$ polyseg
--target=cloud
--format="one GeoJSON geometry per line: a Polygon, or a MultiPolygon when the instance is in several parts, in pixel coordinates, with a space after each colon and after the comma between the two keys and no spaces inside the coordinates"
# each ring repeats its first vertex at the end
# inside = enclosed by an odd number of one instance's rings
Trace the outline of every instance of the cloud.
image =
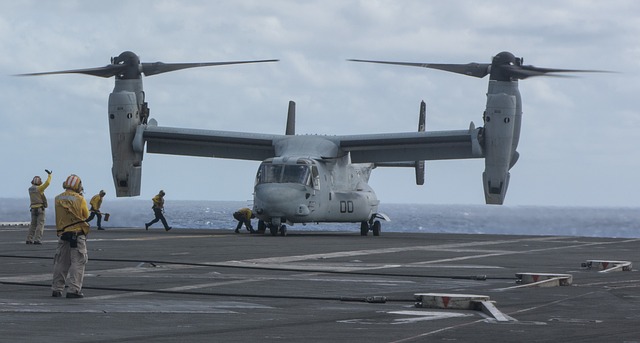
{"type": "MultiPolygon", "coordinates": [[[[80,75],[59,75],[19,78],[12,74],[103,66],[125,49],[136,52],[144,62],[186,62],[279,58],[279,63],[202,68],[144,78],[144,87],[153,115],[161,125],[240,131],[283,133],[288,100],[298,102],[298,132],[329,134],[371,133],[416,130],[419,101],[425,99],[428,105],[428,130],[466,129],[472,120],[479,126],[486,101],[487,79],[476,79],[435,70],[345,62],[347,58],[355,58],[444,63],[489,62],[492,56],[505,49],[525,58],[525,63],[545,67],[613,70],[617,74],[588,74],[575,78],[535,78],[520,82],[525,110],[519,161],[513,170],[507,204],[598,205],[640,206],[636,195],[640,190],[633,172],[640,163],[635,141],[640,126],[638,105],[640,60],[640,3],[636,1],[494,1],[486,3],[465,0],[440,2],[408,1],[150,1],[113,1],[108,3],[93,1],[23,1],[4,4],[0,19],[0,39],[4,42],[0,58],[2,116],[0,190],[1,197],[25,197],[29,179],[47,168],[55,170],[56,186],[68,173],[79,172],[89,187],[111,189],[111,156],[106,122],[107,99],[114,80],[80,75]]],[[[143,163],[143,197],[150,197],[160,188],[170,189],[174,199],[249,200],[257,163],[249,162],[146,154],[143,163]]],[[[375,170],[370,181],[383,202],[443,203],[483,203],[481,179],[483,160],[429,162],[425,187],[414,186],[412,170],[375,170]]]]}

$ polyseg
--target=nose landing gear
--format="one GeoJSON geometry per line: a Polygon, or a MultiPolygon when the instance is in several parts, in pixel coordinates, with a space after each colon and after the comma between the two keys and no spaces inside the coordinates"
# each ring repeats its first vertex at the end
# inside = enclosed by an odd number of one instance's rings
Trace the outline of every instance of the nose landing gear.
{"type": "Polygon", "coordinates": [[[370,226],[370,222],[365,221],[361,222],[361,224],[360,231],[362,236],[367,236],[368,232],[368,231],[372,231],[374,236],[379,236],[381,232],[381,223],[379,220],[375,220],[370,226]]]}
{"type": "Polygon", "coordinates": [[[264,221],[260,220],[258,223],[258,231],[259,233],[263,233],[267,230],[265,229],[268,228],[272,236],[277,236],[279,232],[281,236],[286,236],[287,234],[287,228],[285,224],[281,224],[279,220],[274,220],[273,219],[271,223],[265,223],[264,221]]]}
{"type": "Polygon", "coordinates": [[[287,234],[287,230],[286,225],[282,224],[278,227],[277,225],[270,224],[269,226],[270,232],[272,236],[277,236],[279,231],[281,236],[286,236],[287,234]]]}

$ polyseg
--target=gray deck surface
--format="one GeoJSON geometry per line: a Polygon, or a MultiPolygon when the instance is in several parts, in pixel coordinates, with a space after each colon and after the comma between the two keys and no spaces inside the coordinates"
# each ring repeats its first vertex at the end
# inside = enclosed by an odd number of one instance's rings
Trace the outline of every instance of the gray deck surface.
{"type": "Polygon", "coordinates": [[[56,241],[53,228],[46,227],[44,245],[25,245],[26,227],[0,227],[0,342],[458,342],[640,342],[640,274],[634,270],[604,273],[580,267],[587,260],[638,261],[640,257],[640,239],[527,236],[384,233],[379,237],[362,237],[358,232],[297,232],[292,228],[287,237],[265,235],[235,234],[230,230],[174,229],[169,232],[159,229],[108,228],[104,231],[92,231],[88,240],[89,254],[82,299],[52,298],[50,289],[52,264],[56,241]],[[488,296],[506,320],[499,320],[480,311],[416,307],[414,293],[468,294],[488,296]],[[515,273],[571,274],[573,281],[570,286],[517,288],[515,273]],[[367,297],[385,297],[387,302],[366,302],[367,297]]]}

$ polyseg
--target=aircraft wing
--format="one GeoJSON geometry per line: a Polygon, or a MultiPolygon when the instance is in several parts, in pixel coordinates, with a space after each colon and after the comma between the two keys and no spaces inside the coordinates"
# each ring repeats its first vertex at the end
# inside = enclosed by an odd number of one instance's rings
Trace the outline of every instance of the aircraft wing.
{"type": "Polygon", "coordinates": [[[146,141],[147,153],[153,153],[207,157],[262,161],[268,158],[275,156],[274,141],[283,135],[278,135],[238,132],[164,127],[151,126],[140,126],[134,140],[137,144],[135,149],[141,152],[146,141]]]}
{"type": "MultiPolygon", "coordinates": [[[[359,163],[391,162],[408,161],[479,158],[484,157],[478,138],[480,131],[472,126],[469,130],[416,132],[373,134],[334,136],[326,136],[327,140],[332,141],[343,151],[350,153],[352,162],[359,163]]],[[[165,127],[149,125],[139,127],[134,140],[134,150],[142,152],[146,141],[147,153],[155,153],[262,161],[277,155],[276,147],[278,142],[300,136],[290,136],[271,134],[165,127]]]]}
{"type": "Polygon", "coordinates": [[[344,151],[350,152],[352,162],[359,163],[391,162],[408,161],[480,158],[484,156],[479,140],[479,130],[472,126],[467,130],[415,132],[359,135],[342,136],[336,137],[340,148],[344,151]]]}

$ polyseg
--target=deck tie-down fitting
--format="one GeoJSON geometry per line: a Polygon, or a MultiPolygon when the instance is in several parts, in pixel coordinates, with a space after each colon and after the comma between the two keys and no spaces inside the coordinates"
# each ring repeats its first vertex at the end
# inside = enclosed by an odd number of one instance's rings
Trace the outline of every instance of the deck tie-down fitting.
{"type": "Polygon", "coordinates": [[[449,309],[460,310],[473,310],[480,311],[500,322],[513,321],[517,321],[513,318],[504,314],[497,309],[493,301],[490,301],[489,296],[480,295],[462,294],[425,293],[421,293],[419,294],[413,294],[416,300],[415,307],[424,308],[449,309]]]}
{"type": "Polygon", "coordinates": [[[572,284],[572,274],[539,273],[516,273],[517,280],[516,281],[517,284],[528,287],[549,287],[564,286],[568,286],[572,284]]]}
{"type": "Polygon", "coordinates": [[[584,263],[582,263],[581,267],[591,270],[599,270],[600,273],[605,273],[615,271],[632,271],[632,262],[628,261],[623,261],[601,260],[588,260],[584,263]]]}

